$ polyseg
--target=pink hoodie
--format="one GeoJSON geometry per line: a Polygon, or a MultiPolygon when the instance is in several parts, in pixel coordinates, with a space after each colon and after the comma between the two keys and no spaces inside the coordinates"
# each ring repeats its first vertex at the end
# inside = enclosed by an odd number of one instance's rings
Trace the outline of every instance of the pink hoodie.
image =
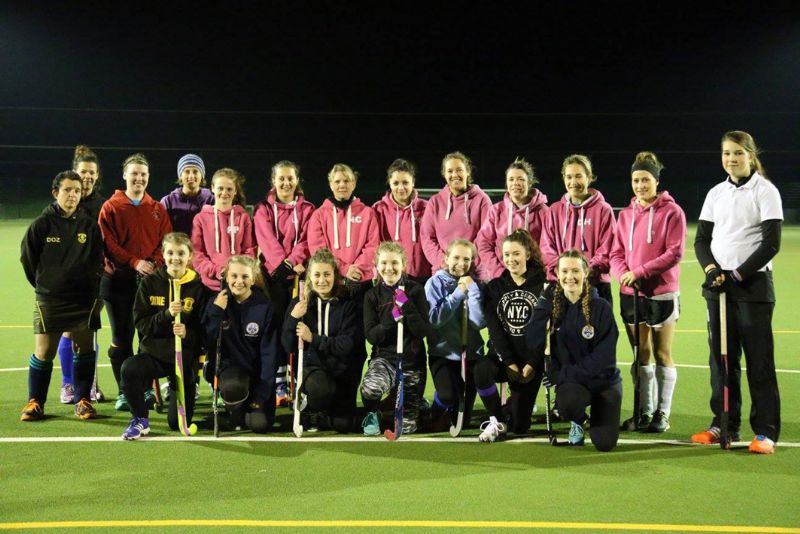
{"type": "Polygon", "coordinates": [[[579,205],[572,205],[568,192],[550,206],[546,224],[540,240],[542,253],[548,279],[552,281],[557,280],[555,272],[559,255],[566,250],[575,249],[582,250],[589,260],[590,267],[595,274],[600,274],[599,281],[610,284],[609,267],[609,255],[612,244],[615,224],[613,210],[599,191],[589,188],[591,196],[579,205]]]}
{"type": "Polygon", "coordinates": [[[502,240],[515,230],[522,228],[527,229],[531,234],[534,240],[538,245],[545,224],[548,212],[547,196],[535,188],[529,203],[519,209],[511,200],[507,192],[504,199],[492,206],[486,219],[483,224],[475,242],[480,259],[481,266],[486,274],[486,279],[493,279],[499,277],[505,269],[502,259],[502,240]]]}
{"type": "Polygon", "coordinates": [[[266,199],[257,205],[254,215],[254,222],[256,239],[261,251],[263,264],[270,274],[286,259],[294,266],[305,263],[310,256],[307,238],[307,225],[315,207],[301,195],[297,195],[293,202],[287,204],[277,201],[274,188],[268,192],[266,199]]]}
{"type": "Polygon", "coordinates": [[[193,267],[201,276],[203,284],[210,289],[216,291],[220,291],[220,276],[226,261],[231,255],[247,255],[255,258],[257,249],[253,234],[253,226],[249,215],[241,205],[234,205],[232,209],[225,211],[218,210],[212,205],[204,205],[193,221],[192,240],[194,255],[192,262],[193,267]]]}
{"type": "Polygon", "coordinates": [[[420,234],[420,224],[428,203],[425,199],[420,199],[415,190],[413,199],[407,207],[400,207],[391,197],[391,192],[387,192],[382,199],[375,203],[372,208],[378,221],[380,241],[398,241],[403,247],[407,257],[406,273],[413,277],[429,277],[431,273],[431,268],[423,252],[420,234]]]}
{"type": "MultiPolygon", "coordinates": [[[[463,238],[474,242],[483,221],[491,208],[491,202],[487,194],[483,192],[477,184],[472,184],[465,193],[457,197],[452,196],[448,185],[429,199],[420,227],[420,234],[424,253],[431,266],[431,275],[441,268],[447,246],[454,239],[463,238]]],[[[474,261],[478,267],[477,272],[481,279],[485,279],[480,268],[480,256],[474,261]]]]}
{"type": "MultiPolygon", "coordinates": [[[[642,293],[647,296],[652,296],[679,291],[680,262],[683,256],[687,229],[684,213],[667,191],[662,191],[648,208],[644,208],[633,198],[629,206],[620,212],[615,232],[610,258],[612,272],[617,279],[626,272],[632,271],[640,285],[642,293]]],[[[621,285],[620,292],[629,295],[633,294],[633,288],[621,285]]]]}
{"type": "Polygon", "coordinates": [[[379,244],[378,224],[373,210],[356,197],[353,197],[351,204],[345,212],[339,209],[328,199],[311,215],[308,225],[308,245],[310,254],[323,247],[329,248],[339,263],[341,275],[345,276],[350,265],[356,265],[363,273],[362,282],[372,278],[374,255],[379,244]]]}

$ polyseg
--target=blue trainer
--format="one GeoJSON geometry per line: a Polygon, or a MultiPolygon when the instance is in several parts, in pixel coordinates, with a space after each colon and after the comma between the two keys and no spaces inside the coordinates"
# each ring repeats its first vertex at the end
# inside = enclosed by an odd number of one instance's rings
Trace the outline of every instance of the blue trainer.
{"type": "Polygon", "coordinates": [[[572,421],[568,438],[568,444],[576,446],[583,446],[585,441],[584,432],[583,426],[572,421]]]}
{"type": "Polygon", "coordinates": [[[148,418],[140,418],[134,417],[130,422],[122,437],[125,440],[136,440],[143,436],[148,434],[150,430],[148,418]]]}
{"type": "Polygon", "coordinates": [[[367,436],[375,436],[380,435],[380,425],[378,412],[369,412],[362,422],[363,434],[367,436]]]}

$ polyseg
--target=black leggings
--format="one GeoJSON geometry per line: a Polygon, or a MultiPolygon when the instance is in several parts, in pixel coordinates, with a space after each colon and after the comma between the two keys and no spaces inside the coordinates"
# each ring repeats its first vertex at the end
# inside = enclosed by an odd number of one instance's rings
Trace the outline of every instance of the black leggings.
{"type": "Polygon", "coordinates": [[[486,357],[477,361],[474,369],[476,389],[480,392],[495,389],[495,393],[490,396],[481,395],[489,414],[498,418],[502,418],[499,393],[496,392],[496,383],[508,383],[510,391],[510,397],[508,403],[511,410],[511,427],[514,433],[519,434],[527,433],[531,424],[533,408],[542,378],[542,370],[536,370],[532,380],[526,383],[509,380],[506,367],[496,357],[486,357]]]}
{"type": "MultiPolygon", "coordinates": [[[[437,397],[440,403],[456,411],[465,386],[461,378],[461,363],[457,360],[450,360],[443,358],[433,358],[430,363],[431,373],[437,397]]],[[[468,360],[466,376],[465,421],[469,421],[477,393],[474,380],[474,368],[477,360],[468,360]]]]}
{"type": "MultiPolygon", "coordinates": [[[[127,399],[134,417],[148,417],[149,413],[144,400],[144,393],[155,378],[170,377],[170,395],[167,420],[170,428],[175,431],[179,429],[177,410],[177,388],[174,373],[174,363],[168,364],[147,353],[140,353],[126,360],[122,366],[120,388],[127,399]]],[[[191,422],[194,407],[196,386],[195,381],[191,379],[194,375],[193,365],[195,358],[183,358],[184,365],[183,376],[190,378],[184,380],[187,423],[191,422]]]]}
{"type": "Polygon", "coordinates": [[[100,290],[108,315],[112,338],[108,353],[115,379],[121,386],[121,369],[124,362],[133,355],[133,340],[135,331],[133,316],[133,307],[137,290],[136,280],[119,280],[105,274],[101,279],[100,290]]]}
{"type": "Polygon", "coordinates": [[[328,412],[334,430],[340,433],[346,433],[352,431],[354,418],[356,410],[356,398],[361,375],[362,365],[353,365],[337,376],[333,376],[326,370],[320,367],[313,367],[304,370],[303,382],[301,391],[307,395],[307,405],[306,410],[310,412],[328,412]]]}
{"type": "Polygon", "coordinates": [[[275,402],[269,402],[273,397],[274,392],[270,392],[267,397],[268,401],[262,404],[253,404],[251,397],[253,383],[247,370],[233,366],[223,369],[219,376],[219,386],[231,426],[238,426],[242,420],[254,433],[265,434],[273,426],[275,415],[275,402]]]}
{"type": "Polygon", "coordinates": [[[593,392],[581,384],[573,383],[564,383],[556,387],[556,404],[561,418],[581,424],[586,418],[585,407],[590,406],[591,411],[590,426],[589,430],[592,442],[597,450],[605,452],[612,450],[616,446],[619,435],[620,417],[622,398],[622,384],[620,382],[604,389],[593,392]]]}

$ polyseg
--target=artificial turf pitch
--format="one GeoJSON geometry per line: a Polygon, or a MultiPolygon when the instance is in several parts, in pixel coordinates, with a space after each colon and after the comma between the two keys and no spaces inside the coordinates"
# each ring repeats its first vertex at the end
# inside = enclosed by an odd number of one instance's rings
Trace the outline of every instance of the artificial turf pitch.
{"type": "MultiPolygon", "coordinates": [[[[782,402],[782,435],[774,456],[751,455],[742,446],[731,451],[686,444],[690,434],[706,427],[710,420],[704,301],[698,293],[702,275],[691,250],[692,233],[682,269],[682,311],[673,351],[679,370],[670,430],[661,435],[623,434],[621,444],[611,453],[597,453],[589,443],[584,448],[552,447],[546,443],[543,420],[537,416],[530,439],[478,444],[474,426],[460,440],[449,440],[447,433],[405,437],[393,444],[381,437],[350,440],[327,432],[292,438],[290,411],[279,409],[277,430],[262,440],[249,433],[223,432],[220,441],[210,436],[210,392],[204,384],[196,416],[200,430],[196,438],[182,438],[167,429],[165,416],[151,413],[152,438],[130,443],[119,439],[130,415],[114,411],[112,402],[98,404],[99,419],[79,422],[69,406],[58,404],[59,370],[55,368],[44,422],[20,423],[17,417],[26,400],[27,361],[33,346],[31,319],[33,294],[19,266],[19,242],[30,221],[3,221],[0,225],[0,263],[4,303],[0,313],[0,530],[103,531],[119,530],[236,532],[254,528],[300,529],[304,532],[338,529],[405,531],[460,531],[491,530],[600,531],[800,532],[800,407],[800,364],[797,360],[800,324],[794,302],[800,302],[800,291],[792,274],[800,256],[800,228],[784,228],[781,252],[774,262],[778,300],[773,323],[782,402]],[[37,438],[99,438],[93,441],[45,441],[37,438]]],[[[108,328],[101,331],[100,384],[110,398],[117,393],[105,351],[109,340],[108,328]]],[[[628,366],[632,354],[623,334],[618,345],[618,358],[625,380],[624,418],[630,414],[631,394],[628,366]]],[[[743,440],[752,438],[747,418],[750,402],[745,392],[743,440]]],[[[566,441],[566,424],[557,425],[560,441],[566,441]]]]}

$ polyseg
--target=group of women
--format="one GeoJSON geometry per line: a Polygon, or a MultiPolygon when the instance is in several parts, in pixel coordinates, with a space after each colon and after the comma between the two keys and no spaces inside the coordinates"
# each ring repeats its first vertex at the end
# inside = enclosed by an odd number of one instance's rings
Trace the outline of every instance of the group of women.
{"type": "MultiPolygon", "coordinates": [[[[518,158],[507,167],[505,197],[494,206],[472,178],[472,163],[462,152],[447,153],[440,169],[447,184],[427,202],[417,196],[414,165],[399,158],[387,170],[387,195],[370,207],[354,195],[359,175],[348,165],[336,164],[327,175],[331,194],[317,209],[304,198],[298,165],[286,160],[272,166],[270,190],[250,217],[244,207],[243,177],[230,167],[217,170],[206,190],[203,159],[191,153],[178,160],[178,188],[158,202],[148,195],[149,164],[142,154],[131,155],[123,164],[124,188],[100,205],[94,185],[100,171],[98,158],[87,147],[78,147],[72,171],[61,172],[53,182],[54,201],[31,226],[22,244],[22,263],[36,294],[36,352],[30,357],[29,400],[21,420],[42,419],[56,349],[67,344],[72,351],[72,396],[78,418],[95,417],[93,383],[96,355],[92,333],[99,325],[98,295],[104,301],[113,335],[109,355],[120,392],[115,406],[134,415],[123,437],[134,440],[149,432],[148,414],[158,392],[149,387],[155,378],[174,377],[174,336],[183,339],[183,376],[195,376],[200,355],[206,353],[205,378],[217,382],[232,425],[266,433],[287,393],[286,369],[297,370],[298,354],[304,355],[298,403],[307,430],[327,425],[342,433],[358,429],[358,389],[366,414],[359,427],[367,435],[380,434],[380,401],[394,389],[402,372],[405,396],[404,433],[454,423],[457,411],[465,409],[467,422],[476,396],[481,398],[489,417],[481,426],[480,441],[493,442],[508,432],[528,434],[539,383],[556,388],[556,414],[571,423],[568,443],[582,445],[586,423],[597,450],[613,450],[619,436],[622,388],[616,361],[617,327],[612,315],[611,275],[620,282],[620,311],[630,341],[638,340],[640,410],[625,426],[651,432],[667,431],[676,376],[671,350],[679,308],[679,273],[686,235],[685,214],[661,184],[662,165],[652,152],[638,153],[630,171],[633,199],[617,218],[598,190],[590,159],[580,153],[565,158],[561,171],[566,193],[549,207],[530,163],[518,158]],[[435,390],[429,419],[422,416],[428,370],[435,390]],[[368,341],[373,351],[362,379],[368,341]],[[139,331],[139,351],[133,355],[133,336],[139,331]],[[496,386],[508,384],[508,400],[496,386]],[[94,178],[83,176],[88,161],[94,178]],[[488,327],[488,344],[480,332],[488,327]]],[[[725,133],[722,144],[726,181],[711,190],[701,213],[695,249],[706,274],[713,422],[691,440],[711,444],[720,438],[721,395],[718,293],[728,293],[731,375],[730,432],[738,435],[740,420],[739,355],[745,349],[752,399],[753,452],[772,452],[779,433],[779,404],[772,346],[771,314],[774,303],[770,261],[779,248],[782,213],[778,190],[764,176],[751,135],[739,131],[725,133]]],[[[178,428],[176,395],[170,395],[169,425],[178,428]]],[[[187,380],[187,417],[193,414],[194,382],[187,380]]]]}

